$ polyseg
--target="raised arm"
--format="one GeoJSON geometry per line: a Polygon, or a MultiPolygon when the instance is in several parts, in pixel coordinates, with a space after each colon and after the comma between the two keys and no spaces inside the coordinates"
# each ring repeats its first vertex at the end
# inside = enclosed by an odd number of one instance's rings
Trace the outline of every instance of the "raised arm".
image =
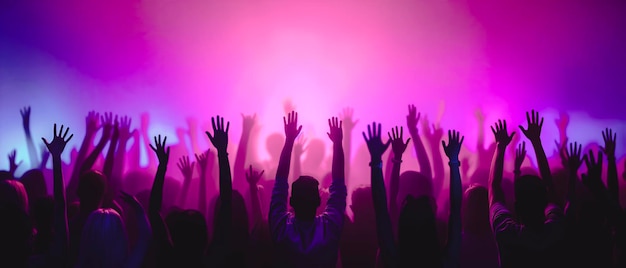
{"type": "Polygon", "coordinates": [[[109,178],[109,184],[111,187],[111,179],[113,171],[115,155],[115,152],[119,138],[119,122],[116,115],[115,117],[112,132],[111,141],[108,148],[103,169],[103,173],[109,178]]]}
{"type": "Polygon", "coordinates": [[[390,196],[389,209],[390,207],[391,215],[392,219],[397,220],[399,216],[399,208],[397,200],[399,189],[400,172],[403,154],[408,146],[408,144],[411,138],[407,139],[406,143],[404,142],[403,137],[403,127],[398,128],[396,125],[395,130],[393,127],[391,133],[392,134],[388,133],[391,143],[393,159],[392,157],[390,160],[393,164],[391,173],[390,186],[390,191],[389,189],[390,196]]]}
{"type": "Polygon", "coordinates": [[[526,156],[525,142],[522,142],[522,143],[518,145],[518,149],[515,152],[515,157],[514,176],[514,180],[518,179],[521,175],[521,167],[526,156]]]}
{"type": "Polygon", "coordinates": [[[441,153],[441,148],[439,145],[444,133],[442,129],[434,124],[432,126],[432,133],[430,129],[431,127],[428,122],[427,118],[424,118],[423,123],[424,135],[428,141],[432,157],[434,174],[433,180],[434,192],[435,197],[440,195],[443,188],[445,174],[443,161],[441,153]]]}
{"type": "Polygon", "coordinates": [[[59,267],[66,267],[69,261],[68,257],[69,245],[67,219],[66,202],[65,189],[63,180],[61,155],[68,142],[73,138],[73,133],[68,137],[69,128],[64,130],[63,124],[58,133],[56,123],[54,126],[53,139],[50,143],[43,137],[42,139],[52,156],[53,162],[53,177],[54,207],[54,221],[53,225],[54,231],[53,243],[50,254],[52,262],[58,264],[59,267]]]}
{"type": "Polygon", "coordinates": [[[150,145],[151,149],[155,152],[159,162],[150,195],[148,214],[149,219],[153,229],[153,236],[157,245],[157,250],[161,256],[164,256],[171,251],[172,245],[167,227],[164,222],[160,214],[162,206],[164,181],[169,159],[170,148],[166,146],[166,142],[167,136],[162,139],[160,134],[158,137],[154,137],[155,146],[150,145]]]}
{"type": "Polygon", "coordinates": [[[343,135],[342,122],[336,116],[328,120],[330,130],[327,134],[333,144],[332,175],[332,182],[329,189],[330,195],[325,210],[325,214],[335,221],[336,227],[337,225],[340,229],[343,225],[346,203],[347,191],[345,183],[345,161],[343,147],[343,135]]]}
{"type": "Polygon", "coordinates": [[[292,181],[294,181],[302,175],[302,156],[303,154],[306,150],[306,145],[307,139],[303,136],[305,135],[300,135],[296,140],[294,143],[292,158],[293,164],[292,181]]]}
{"type": "Polygon", "coordinates": [[[81,165],[80,170],[79,176],[85,172],[89,171],[91,169],[104,148],[111,137],[113,128],[113,117],[112,113],[105,113],[102,118],[103,126],[104,124],[102,135],[99,142],[93,150],[81,165]]]}
{"type": "Polygon", "coordinates": [[[39,162],[36,148],[31,134],[30,127],[30,116],[31,110],[30,106],[20,109],[20,113],[22,118],[23,127],[25,134],[28,151],[30,163],[31,163],[31,168],[36,168],[39,166],[39,162]]]}
{"type": "Polygon", "coordinates": [[[117,185],[121,185],[121,181],[123,177],[126,166],[126,150],[127,144],[132,135],[130,128],[131,128],[132,119],[127,116],[124,116],[120,118],[119,130],[118,128],[119,136],[119,142],[116,150],[112,174],[110,180],[115,181],[117,185]]]}
{"type": "Polygon", "coordinates": [[[272,230],[276,227],[279,220],[287,213],[288,191],[289,186],[288,183],[288,179],[292,152],[295,140],[302,130],[302,126],[298,126],[298,114],[293,111],[287,115],[287,118],[283,117],[285,134],[286,135],[285,142],[280,158],[276,174],[276,178],[271,199],[269,215],[269,223],[272,230]]]}
{"type": "Polygon", "coordinates": [[[352,148],[352,134],[354,127],[358,124],[359,120],[354,120],[353,116],[354,112],[353,108],[344,108],[340,117],[343,123],[343,128],[345,133],[344,138],[343,147],[345,152],[345,161],[347,164],[345,167],[345,175],[349,185],[350,175],[351,175],[350,171],[352,160],[351,156],[352,148]]]}
{"type": "Polygon", "coordinates": [[[233,182],[235,189],[242,191],[246,188],[247,185],[245,181],[245,164],[247,156],[248,150],[248,144],[250,139],[251,131],[254,126],[256,119],[256,114],[250,116],[246,116],[242,114],[243,126],[241,135],[237,150],[237,153],[234,164],[234,182],[233,182]]]}
{"type": "Polygon", "coordinates": [[[253,226],[257,226],[263,222],[263,218],[260,201],[258,193],[258,183],[264,172],[264,169],[260,173],[252,168],[252,165],[250,165],[249,170],[246,174],[246,178],[249,185],[249,187],[251,202],[252,207],[251,207],[253,218],[253,226]]]}
{"type": "Polygon", "coordinates": [[[142,265],[150,244],[152,233],[151,227],[146,216],[145,210],[135,197],[126,193],[122,192],[120,198],[128,204],[132,208],[136,218],[137,226],[137,230],[138,238],[127,259],[124,268],[137,268],[142,267],[142,265]]]}
{"type": "Polygon", "coordinates": [[[569,147],[569,151],[566,150],[565,155],[565,167],[568,173],[568,191],[566,197],[566,203],[565,214],[568,219],[573,219],[576,212],[576,184],[578,180],[578,170],[582,163],[583,159],[581,158],[582,146],[577,143],[572,144],[570,143],[569,147]]]}
{"type": "MultiPolygon", "coordinates": [[[[368,125],[368,134],[362,133],[370,154],[371,160],[370,164],[371,170],[371,186],[374,205],[374,209],[376,217],[376,229],[381,256],[386,267],[398,267],[398,254],[394,239],[392,225],[387,206],[387,199],[382,170],[382,156],[392,142],[390,139],[387,143],[383,143],[381,137],[381,125],[374,122],[372,125],[368,125]]],[[[401,137],[395,137],[399,139],[398,143],[403,142],[401,137]]]]}
{"type": "Polygon", "coordinates": [[[409,105],[409,113],[406,118],[407,120],[407,126],[410,134],[413,140],[414,145],[420,168],[420,173],[429,178],[433,178],[432,173],[430,161],[429,159],[423,143],[418,133],[417,125],[421,115],[416,112],[416,107],[413,105],[409,105]]]}
{"type": "Polygon", "coordinates": [[[195,162],[189,160],[189,156],[181,156],[177,165],[184,177],[182,190],[178,197],[178,202],[177,202],[180,207],[185,207],[186,199],[188,195],[190,184],[193,176],[193,172],[195,164],[195,162]]]}
{"type": "Polygon", "coordinates": [[[459,156],[464,137],[460,137],[459,131],[448,131],[449,142],[447,146],[443,140],[442,145],[449,160],[450,174],[450,211],[448,227],[448,239],[446,247],[447,261],[455,267],[459,266],[460,262],[462,229],[461,220],[462,185],[461,180],[459,156]]]}
{"type": "Polygon", "coordinates": [[[505,202],[504,194],[502,186],[504,163],[504,159],[506,148],[510,143],[516,132],[512,132],[510,136],[508,133],[506,122],[505,120],[499,120],[491,129],[495,137],[497,148],[493,158],[489,179],[489,202],[490,206],[494,205],[496,202],[504,204],[505,202]]]}
{"type": "Polygon", "coordinates": [[[15,149],[8,155],[9,165],[9,172],[14,179],[15,177],[15,173],[17,169],[22,162],[21,160],[20,163],[17,163],[16,160],[16,151],[15,149]]]}
{"type": "Polygon", "coordinates": [[[211,142],[216,149],[218,154],[219,174],[219,194],[220,204],[216,229],[222,231],[217,233],[220,237],[213,238],[218,241],[224,245],[230,245],[231,237],[230,229],[232,225],[232,196],[233,192],[232,187],[232,178],[228,156],[227,148],[228,146],[228,139],[229,121],[224,125],[224,119],[219,116],[212,118],[213,135],[208,130],[206,133],[211,142]]]}
{"type": "Polygon", "coordinates": [[[618,175],[616,159],[615,153],[616,143],[616,133],[613,133],[612,129],[606,128],[606,130],[602,132],[604,143],[604,147],[601,147],[601,149],[607,157],[608,164],[607,177],[607,181],[608,191],[611,195],[613,200],[619,201],[619,194],[618,175]]]}
{"type": "Polygon", "coordinates": [[[519,127],[524,135],[530,140],[534,150],[536,154],[537,162],[542,179],[546,187],[547,192],[550,202],[555,202],[557,199],[556,194],[548,161],[540,138],[542,126],[544,121],[543,117],[540,118],[539,113],[532,110],[532,116],[527,112],[526,114],[528,126],[526,130],[520,125],[519,127]]]}
{"type": "Polygon", "coordinates": [[[199,155],[195,154],[196,159],[198,163],[198,167],[200,175],[199,187],[198,204],[198,208],[206,218],[208,216],[207,195],[207,168],[209,161],[210,154],[209,156],[209,149],[203,153],[199,155]]]}
{"type": "Polygon", "coordinates": [[[94,111],[90,111],[86,118],[86,127],[85,136],[83,140],[80,148],[78,152],[78,156],[73,164],[73,170],[70,179],[67,191],[69,194],[68,198],[70,202],[77,198],[76,193],[78,185],[78,180],[81,174],[81,169],[82,165],[85,160],[93,142],[97,131],[101,128],[100,119],[100,115],[94,111]]]}

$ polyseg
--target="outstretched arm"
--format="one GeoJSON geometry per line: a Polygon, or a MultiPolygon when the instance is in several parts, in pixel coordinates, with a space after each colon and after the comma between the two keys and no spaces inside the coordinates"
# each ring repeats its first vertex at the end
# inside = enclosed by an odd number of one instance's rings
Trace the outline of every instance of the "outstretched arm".
{"type": "MultiPolygon", "coordinates": [[[[224,119],[219,116],[216,118],[212,118],[213,134],[212,136],[207,130],[206,133],[212,143],[218,152],[219,174],[219,185],[221,206],[219,210],[220,210],[218,217],[220,217],[218,221],[222,226],[218,227],[223,233],[225,235],[229,234],[229,229],[232,224],[232,180],[230,167],[227,150],[228,142],[229,121],[224,126],[224,119]]],[[[223,237],[226,238],[225,242],[230,241],[227,237],[223,237]]]]}
{"type": "Polygon", "coordinates": [[[565,167],[568,173],[568,190],[566,198],[566,202],[565,214],[568,219],[573,220],[576,212],[576,188],[575,188],[578,178],[578,170],[582,163],[583,159],[581,158],[582,146],[577,143],[572,144],[570,143],[569,147],[569,151],[565,150],[565,162],[566,166],[565,167]]]}
{"type": "MultiPolygon", "coordinates": [[[[381,141],[381,125],[374,122],[371,126],[368,124],[368,135],[363,131],[363,136],[367,145],[371,158],[370,166],[371,168],[371,186],[374,205],[374,209],[376,216],[376,229],[380,251],[386,267],[397,267],[398,263],[397,249],[395,243],[391,221],[387,207],[387,203],[386,192],[384,184],[382,169],[382,155],[393,141],[389,140],[386,144],[381,141]]],[[[395,136],[399,140],[397,143],[403,143],[402,138],[395,136]]]]}
{"type": "Polygon", "coordinates": [[[514,179],[517,180],[521,175],[521,167],[526,156],[525,142],[522,142],[522,143],[518,145],[518,149],[515,152],[515,158],[514,175],[514,179]]]}
{"type": "Polygon", "coordinates": [[[332,182],[329,189],[330,195],[325,209],[325,213],[328,217],[328,219],[332,220],[338,228],[339,233],[343,225],[346,203],[347,191],[345,183],[345,161],[343,147],[343,135],[342,122],[336,116],[328,120],[330,129],[331,130],[327,133],[333,144],[332,175],[332,182]]]}
{"type": "Polygon", "coordinates": [[[399,215],[399,208],[397,200],[399,189],[400,172],[403,154],[405,151],[411,138],[407,139],[406,143],[404,142],[403,137],[403,127],[398,128],[396,125],[395,130],[393,127],[391,134],[388,133],[392,148],[392,152],[393,158],[389,159],[393,164],[391,173],[390,186],[390,201],[389,206],[390,208],[392,221],[398,220],[399,215]]]}
{"type": "Polygon", "coordinates": [[[449,230],[448,241],[446,247],[447,260],[452,264],[458,266],[460,262],[462,229],[461,220],[462,185],[461,181],[459,155],[464,138],[460,136],[459,132],[455,131],[448,131],[449,141],[447,146],[443,140],[442,143],[444,150],[449,159],[450,175],[450,209],[449,222],[448,226],[449,230]]]}
{"type": "Polygon", "coordinates": [[[114,181],[117,185],[121,185],[121,181],[123,177],[126,166],[126,150],[127,144],[132,135],[130,129],[132,119],[126,116],[120,118],[120,123],[118,131],[119,135],[119,142],[116,150],[113,168],[112,175],[108,180],[114,181]]]}
{"type": "Polygon", "coordinates": [[[72,133],[68,138],[69,127],[63,132],[64,128],[63,124],[57,133],[57,127],[55,123],[53,133],[54,137],[52,141],[48,142],[45,138],[42,138],[52,156],[53,162],[53,176],[54,207],[54,232],[53,245],[50,252],[53,263],[57,263],[61,267],[65,267],[69,261],[68,254],[69,245],[67,219],[65,190],[62,173],[62,166],[61,155],[66,145],[72,139],[73,135],[72,133]]]}
{"type": "Polygon", "coordinates": [[[537,161],[542,179],[546,187],[548,195],[550,202],[554,202],[557,200],[554,186],[550,169],[548,162],[540,137],[544,119],[539,117],[539,113],[532,110],[532,118],[527,111],[526,115],[528,124],[528,129],[524,129],[521,125],[520,128],[524,135],[531,141],[534,150],[536,154],[537,161]]]}
{"type": "Polygon", "coordinates": [[[183,156],[179,158],[177,165],[183,175],[184,178],[182,190],[178,197],[179,197],[177,202],[180,207],[185,207],[186,198],[188,195],[190,185],[192,177],[193,177],[193,173],[195,162],[189,162],[189,156],[183,156]]]}
{"type": "Polygon", "coordinates": [[[259,196],[258,191],[258,182],[264,173],[263,169],[260,173],[252,168],[252,165],[250,165],[249,170],[246,174],[246,178],[249,185],[249,187],[251,202],[252,207],[251,207],[253,218],[253,226],[257,226],[263,222],[263,218],[259,196]]]}
{"type": "Polygon", "coordinates": [[[151,148],[155,153],[158,159],[159,163],[151,191],[150,195],[148,216],[153,229],[153,234],[157,247],[157,251],[163,256],[171,251],[172,245],[167,227],[164,222],[160,214],[162,205],[164,181],[168,163],[170,150],[168,146],[166,150],[166,141],[167,137],[162,138],[159,134],[158,139],[155,135],[154,139],[156,147],[150,145],[151,148]]]}
{"type": "Polygon", "coordinates": [[[608,163],[607,177],[607,181],[608,191],[614,201],[619,201],[619,194],[618,175],[616,159],[615,153],[616,143],[616,133],[613,133],[612,129],[607,128],[606,130],[602,132],[604,143],[604,147],[601,147],[601,149],[607,157],[608,163]]]}
{"type": "Polygon", "coordinates": [[[293,111],[287,115],[287,118],[283,117],[285,133],[286,137],[284,146],[280,158],[276,174],[276,179],[275,181],[271,199],[269,215],[269,223],[273,233],[277,227],[280,221],[287,212],[288,186],[288,180],[291,157],[291,155],[296,137],[301,133],[302,126],[298,126],[298,114],[293,111]]]}
{"type": "Polygon", "coordinates": [[[21,115],[22,119],[23,127],[25,134],[27,145],[29,155],[29,159],[31,164],[31,168],[38,168],[39,164],[37,152],[30,130],[30,114],[31,110],[30,105],[20,110],[21,115]]]}
{"type": "Polygon", "coordinates": [[[107,179],[107,192],[105,196],[105,204],[111,204],[115,198],[115,194],[118,193],[121,187],[116,179],[113,178],[113,171],[115,158],[115,152],[117,144],[119,137],[119,124],[116,117],[115,122],[113,128],[113,132],[110,144],[107,152],[103,169],[103,172],[107,179]]]}
{"type": "Polygon", "coordinates": [[[90,111],[86,118],[86,129],[85,136],[83,140],[76,159],[74,163],[71,163],[74,165],[67,190],[69,194],[68,198],[70,202],[77,198],[76,193],[78,185],[78,180],[82,172],[81,171],[82,166],[94,140],[97,131],[101,128],[100,119],[100,115],[94,111],[90,111]]]}
{"type": "Polygon", "coordinates": [[[426,151],[423,143],[418,133],[417,125],[421,115],[416,112],[416,107],[413,105],[409,105],[409,113],[407,116],[407,126],[410,134],[413,140],[414,145],[420,168],[420,173],[429,178],[433,179],[432,172],[430,162],[426,151]]]}
{"type": "MultiPolygon", "coordinates": [[[[351,166],[352,138],[352,132],[359,121],[358,119],[356,120],[353,119],[354,111],[352,108],[344,108],[342,112],[341,119],[343,123],[343,128],[345,131],[343,146],[345,150],[345,162],[348,163],[345,167],[345,174],[346,180],[350,180],[350,174],[351,176],[350,170],[351,166]]],[[[350,182],[348,181],[348,185],[350,182]]]]}
{"type": "Polygon", "coordinates": [[[208,150],[203,153],[199,155],[195,154],[196,159],[198,163],[198,167],[200,175],[199,190],[198,203],[198,207],[202,214],[208,218],[207,193],[207,168],[209,161],[208,161],[211,156],[208,150]]]}
{"type": "Polygon", "coordinates": [[[496,152],[493,159],[489,180],[489,201],[490,207],[496,203],[500,203],[504,204],[505,200],[502,186],[504,163],[504,159],[506,148],[510,143],[516,132],[512,132],[510,136],[508,133],[506,122],[505,120],[498,120],[498,122],[491,128],[496,140],[497,146],[496,152]]]}
{"type": "Polygon", "coordinates": [[[235,189],[242,191],[246,189],[245,174],[245,164],[247,156],[248,150],[248,144],[250,139],[251,131],[255,123],[256,119],[256,113],[252,116],[246,116],[242,114],[243,124],[242,132],[238,146],[237,153],[234,164],[234,182],[233,182],[235,189]]]}
{"type": "Polygon", "coordinates": [[[15,177],[15,173],[21,162],[19,163],[16,162],[16,151],[15,149],[8,155],[9,165],[9,172],[14,179],[15,177]]]}
{"type": "Polygon", "coordinates": [[[445,174],[443,161],[441,153],[441,147],[439,147],[440,142],[443,136],[443,130],[435,125],[432,125],[433,131],[431,134],[430,130],[430,126],[428,122],[425,117],[423,127],[431,152],[434,170],[433,185],[434,196],[436,197],[440,195],[443,188],[445,174]]]}
{"type": "Polygon", "coordinates": [[[98,157],[101,153],[105,146],[111,136],[113,127],[113,118],[112,113],[104,113],[106,114],[102,117],[102,121],[104,125],[102,135],[100,140],[94,149],[85,160],[82,164],[80,168],[80,172],[78,176],[88,171],[92,168],[98,157]]]}

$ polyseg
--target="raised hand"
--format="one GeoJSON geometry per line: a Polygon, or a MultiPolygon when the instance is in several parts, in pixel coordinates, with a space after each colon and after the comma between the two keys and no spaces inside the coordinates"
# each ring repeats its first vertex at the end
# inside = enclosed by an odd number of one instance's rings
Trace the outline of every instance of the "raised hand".
{"type": "Polygon", "coordinates": [[[389,140],[385,143],[382,142],[381,135],[381,124],[377,124],[374,122],[370,125],[368,125],[368,135],[364,131],[362,134],[365,141],[369,150],[372,162],[371,164],[375,164],[374,162],[381,162],[383,154],[391,144],[391,140],[389,140]]]}
{"type": "Polygon", "coordinates": [[[603,153],[607,155],[607,158],[612,159],[610,158],[615,158],[616,138],[616,133],[614,133],[612,129],[606,128],[602,133],[603,138],[604,142],[604,146],[600,147],[603,153]]]}
{"type": "Polygon", "coordinates": [[[458,131],[453,130],[449,130],[448,133],[449,141],[447,146],[444,141],[442,141],[442,145],[444,149],[445,153],[448,157],[449,158],[450,162],[454,162],[459,163],[459,159],[458,157],[464,140],[464,136],[460,137],[459,138],[460,134],[458,131]]]}
{"type": "Polygon", "coordinates": [[[178,161],[177,165],[183,175],[185,179],[190,178],[193,176],[193,172],[195,164],[195,162],[190,162],[189,157],[190,156],[183,156],[179,158],[179,163],[178,161]]]}
{"type": "Polygon", "coordinates": [[[588,154],[584,157],[584,161],[587,167],[587,173],[582,175],[582,182],[593,192],[602,191],[607,190],[601,179],[602,174],[602,170],[603,154],[599,150],[597,162],[591,149],[588,154]]]}
{"type": "Polygon", "coordinates": [[[289,142],[293,143],[302,130],[302,125],[298,126],[298,115],[295,111],[291,111],[291,113],[288,113],[287,118],[283,117],[285,134],[286,136],[286,141],[289,142]]]}
{"type": "Polygon", "coordinates": [[[564,133],[565,133],[565,129],[566,130],[569,123],[569,115],[566,113],[562,112],[561,114],[560,112],[560,117],[556,119],[555,118],[555,123],[559,130],[560,131],[564,133]]]}
{"type": "Polygon", "coordinates": [[[169,147],[165,148],[166,146],[166,141],[167,137],[165,135],[162,140],[160,135],[158,135],[158,140],[156,135],[154,138],[155,145],[149,144],[152,149],[156,154],[159,161],[159,165],[162,165],[167,166],[167,165],[169,158],[170,149],[169,147]]]}
{"type": "Polygon", "coordinates": [[[300,135],[296,140],[294,146],[294,155],[299,156],[303,154],[303,152],[305,152],[307,148],[307,139],[303,136],[305,135],[300,135]]]}
{"type": "Polygon", "coordinates": [[[101,128],[100,119],[100,114],[94,111],[90,111],[87,116],[86,119],[86,132],[89,134],[94,134],[101,128]]]}
{"type": "Polygon", "coordinates": [[[114,119],[112,112],[107,112],[109,113],[104,113],[101,117],[101,121],[103,125],[103,137],[106,137],[107,140],[111,135],[114,128],[114,122],[117,121],[117,114],[114,119]]]}
{"type": "Polygon", "coordinates": [[[358,123],[359,121],[358,119],[356,120],[353,119],[354,112],[353,108],[348,107],[343,109],[341,114],[339,116],[344,123],[343,125],[345,129],[347,132],[351,132],[358,123]]]}
{"type": "Polygon", "coordinates": [[[408,138],[406,142],[404,142],[403,137],[403,129],[401,126],[398,130],[398,126],[394,127],[396,128],[392,128],[391,133],[388,132],[388,136],[391,143],[392,151],[395,159],[397,160],[401,160],[403,154],[406,149],[411,138],[408,138]]]}
{"type": "Polygon", "coordinates": [[[198,168],[200,169],[200,172],[205,171],[207,167],[208,162],[208,158],[209,150],[206,151],[200,154],[195,154],[195,157],[198,164],[198,168]]]}
{"type": "Polygon", "coordinates": [[[581,155],[582,151],[582,145],[580,145],[576,142],[569,144],[569,151],[565,149],[566,168],[569,170],[573,172],[577,172],[577,171],[583,163],[583,159],[581,155]]]}
{"type": "Polygon", "coordinates": [[[22,119],[23,127],[27,134],[30,134],[30,118],[31,108],[32,107],[28,106],[20,110],[20,112],[22,119]]]}
{"type": "Polygon", "coordinates": [[[495,125],[491,127],[492,133],[494,134],[496,142],[498,146],[499,147],[504,148],[509,145],[512,139],[516,132],[512,132],[510,136],[507,129],[506,120],[498,120],[498,121],[495,125]]]}
{"type": "Polygon", "coordinates": [[[256,186],[264,173],[264,169],[260,172],[253,170],[253,168],[251,164],[249,167],[249,171],[246,172],[246,179],[248,183],[252,186],[256,186]]]}
{"type": "Polygon", "coordinates": [[[68,129],[67,127],[63,133],[64,128],[63,124],[57,133],[57,126],[58,125],[54,124],[53,137],[52,141],[48,142],[45,138],[41,137],[48,150],[53,157],[53,159],[56,157],[60,157],[65,148],[66,144],[72,139],[73,135],[72,133],[68,138],[69,127],[68,129]]]}
{"type": "Polygon", "coordinates": [[[212,120],[213,135],[207,131],[205,132],[209,138],[211,142],[216,148],[218,152],[223,152],[223,153],[227,152],[228,140],[228,132],[230,123],[228,121],[225,128],[224,123],[224,118],[221,118],[218,114],[217,118],[213,117],[212,120]]]}
{"type": "Polygon", "coordinates": [[[122,116],[124,117],[120,117],[119,132],[119,137],[121,141],[125,141],[129,140],[132,134],[130,130],[131,124],[133,119],[127,116],[122,116]]]}
{"type": "Polygon", "coordinates": [[[409,110],[409,113],[406,118],[407,122],[407,126],[409,131],[411,135],[418,134],[417,125],[419,121],[421,114],[417,112],[415,105],[410,105],[408,106],[409,110]]]}
{"type": "Polygon", "coordinates": [[[515,157],[514,167],[516,172],[519,172],[521,169],[521,167],[526,156],[527,151],[526,150],[525,142],[521,142],[523,143],[519,144],[517,150],[516,148],[515,157]]]}
{"type": "Polygon", "coordinates": [[[438,127],[434,124],[430,125],[430,123],[427,118],[426,116],[422,121],[422,129],[423,134],[421,135],[425,135],[431,146],[437,146],[438,142],[442,140],[444,133],[443,129],[439,127],[438,127]],[[431,132],[431,128],[432,126],[432,130],[431,132]]]}
{"type": "Polygon", "coordinates": [[[543,126],[544,119],[542,116],[540,119],[539,113],[534,110],[532,110],[532,115],[529,115],[528,111],[526,114],[528,127],[525,129],[520,125],[519,127],[522,132],[530,141],[534,143],[536,142],[540,142],[540,138],[542,126],[543,126]]]}
{"type": "Polygon", "coordinates": [[[20,163],[16,163],[16,151],[15,149],[8,155],[9,163],[9,172],[13,175],[21,163],[24,161],[20,161],[20,163]]]}
{"type": "Polygon", "coordinates": [[[257,116],[256,113],[254,115],[248,116],[241,114],[243,121],[243,133],[250,133],[255,124],[257,116]]]}
{"type": "Polygon", "coordinates": [[[341,144],[343,137],[342,121],[341,121],[336,117],[331,117],[333,118],[329,119],[328,120],[330,131],[326,133],[331,140],[335,144],[341,145],[341,144]]]}

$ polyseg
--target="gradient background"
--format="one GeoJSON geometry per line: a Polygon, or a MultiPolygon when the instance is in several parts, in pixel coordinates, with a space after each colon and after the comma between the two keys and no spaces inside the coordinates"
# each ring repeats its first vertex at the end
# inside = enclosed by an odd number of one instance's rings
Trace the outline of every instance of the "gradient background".
{"type": "MultiPolygon", "coordinates": [[[[361,146],[360,132],[368,121],[378,120],[387,128],[397,124],[405,125],[406,105],[413,102],[434,121],[443,102],[442,127],[461,129],[471,150],[476,140],[475,108],[485,109],[487,123],[505,117],[513,125],[525,122],[525,110],[538,109],[546,118],[543,137],[547,152],[552,152],[558,131],[553,123],[560,111],[571,114],[569,134],[572,141],[600,142],[603,127],[613,127],[618,133],[618,156],[626,154],[626,1],[503,1],[499,0],[403,1],[338,0],[334,1],[151,0],[147,1],[117,0],[100,1],[0,0],[0,169],[8,166],[5,155],[14,148],[19,149],[18,160],[25,160],[18,174],[28,166],[19,108],[32,105],[31,126],[34,137],[49,136],[53,122],[69,125],[78,138],[84,135],[84,118],[89,110],[131,115],[137,128],[141,112],[151,113],[150,135],[163,133],[175,141],[175,128],[186,127],[186,117],[194,116],[202,122],[219,113],[232,121],[231,140],[236,143],[241,131],[241,113],[258,113],[261,139],[274,132],[282,133],[283,102],[290,99],[299,111],[306,135],[325,139],[328,117],[338,114],[343,107],[352,106],[359,121],[354,134],[354,152],[361,146]]],[[[266,158],[265,149],[259,149],[259,157],[266,158]]],[[[75,139],[70,146],[79,146],[81,140],[75,139]]]]}

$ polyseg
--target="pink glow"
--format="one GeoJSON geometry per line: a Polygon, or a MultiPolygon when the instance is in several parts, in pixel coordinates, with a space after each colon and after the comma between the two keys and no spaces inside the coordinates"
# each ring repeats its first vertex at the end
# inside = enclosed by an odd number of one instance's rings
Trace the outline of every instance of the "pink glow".
{"type": "MultiPolygon", "coordinates": [[[[89,110],[108,111],[132,116],[137,127],[142,111],[151,114],[151,135],[162,133],[174,141],[176,128],[185,127],[185,119],[192,115],[205,122],[218,113],[232,121],[231,141],[237,142],[241,129],[241,113],[257,113],[262,124],[258,153],[265,159],[264,138],[274,132],[282,133],[283,102],[291,99],[300,115],[306,135],[326,140],[327,118],[336,115],[346,106],[353,107],[360,122],[354,134],[353,153],[362,145],[360,133],[370,121],[382,122],[385,128],[405,124],[406,105],[413,103],[434,122],[444,102],[446,111],[441,115],[442,127],[462,130],[470,149],[474,150],[476,137],[474,110],[480,106],[487,114],[487,123],[505,117],[513,126],[523,122],[525,111],[535,107],[546,117],[544,142],[549,153],[557,134],[553,121],[562,110],[571,113],[570,137],[584,143],[601,141],[601,127],[613,127],[622,138],[618,144],[618,154],[626,153],[626,114],[618,101],[626,99],[626,63],[623,5],[612,6],[576,4],[572,1],[548,4],[505,4],[500,1],[130,1],[115,0],[95,5],[81,1],[16,1],[0,6],[0,107],[1,114],[0,152],[5,153],[15,147],[26,152],[18,110],[25,105],[33,105],[32,129],[35,137],[49,134],[49,126],[54,122],[69,124],[77,137],[83,137],[84,117],[89,110]]],[[[26,161],[26,153],[18,156],[26,161]]]]}

